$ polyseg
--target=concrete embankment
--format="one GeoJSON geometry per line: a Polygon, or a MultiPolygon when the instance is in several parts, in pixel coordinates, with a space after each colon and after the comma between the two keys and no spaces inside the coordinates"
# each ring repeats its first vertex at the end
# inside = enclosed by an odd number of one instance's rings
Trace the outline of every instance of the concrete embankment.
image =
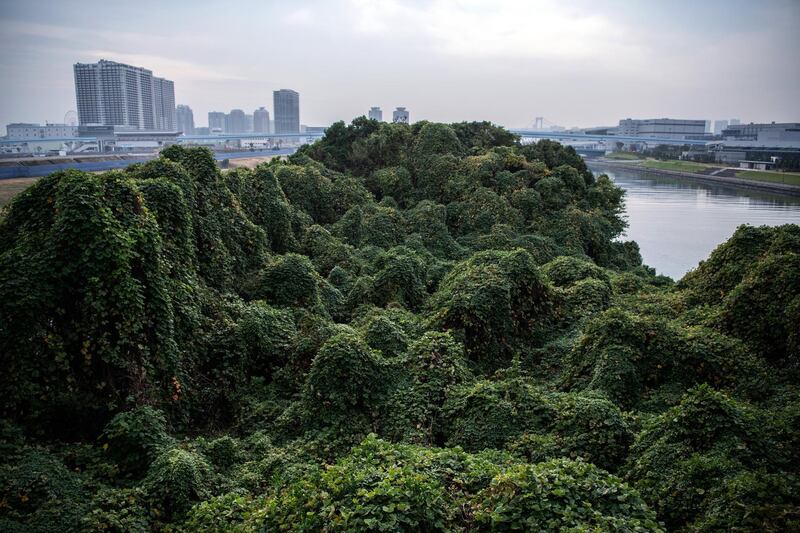
{"type": "Polygon", "coordinates": [[[694,180],[702,182],[746,188],[794,196],[800,196],[800,186],[778,183],[751,180],[735,177],[709,175],[678,171],[658,169],[643,166],[637,162],[627,163],[599,159],[586,162],[591,166],[607,168],[614,170],[623,170],[645,174],[675,177],[694,180]]]}
{"type": "MultiPolygon", "coordinates": [[[[73,169],[91,172],[124,168],[134,163],[147,161],[158,157],[157,153],[141,155],[109,155],[46,157],[0,160],[0,180],[17,178],[40,177],[62,170],[73,169]]],[[[233,152],[215,152],[214,156],[217,161],[240,159],[252,160],[261,159],[265,160],[277,156],[288,155],[294,152],[294,147],[289,149],[233,152]]]]}

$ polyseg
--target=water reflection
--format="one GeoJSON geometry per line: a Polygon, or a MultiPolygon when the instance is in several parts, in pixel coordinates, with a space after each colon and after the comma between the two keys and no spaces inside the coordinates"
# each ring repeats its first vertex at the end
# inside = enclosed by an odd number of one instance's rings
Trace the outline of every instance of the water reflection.
{"type": "Polygon", "coordinates": [[[644,261],[660,273],[678,279],[692,269],[718,245],[728,239],[740,224],[763,225],[800,224],[800,198],[784,196],[669,177],[654,176],[633,171],[611,169],[589,164],[595,174],[606,173],[618,185],[626,190],[626,210],[629,226],[625,237],[634,240],[639,244],[644,261]]]}

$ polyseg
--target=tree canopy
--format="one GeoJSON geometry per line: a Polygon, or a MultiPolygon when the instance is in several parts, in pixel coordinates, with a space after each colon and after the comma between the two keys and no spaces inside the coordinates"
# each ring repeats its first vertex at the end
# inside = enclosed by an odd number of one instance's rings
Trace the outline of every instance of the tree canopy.
{"type": "Polygon", "coordinates": [[[786,531],[800,529],[800,397],[799,392],[800,228],[743,227],[677,284],[643,265],[635,242],[624,242],[624,194],[607,176],[594,176],[573,149],[547,140],[529,145],[491,122],[388,124],[362,118],[333,125],[322,139],[287,158],[248,169],[220,170],[208,149],[170,146],[154,161],[107,173],[60,172],[44,177],[5,207],[0,227],[0,531],[786,531]]]}

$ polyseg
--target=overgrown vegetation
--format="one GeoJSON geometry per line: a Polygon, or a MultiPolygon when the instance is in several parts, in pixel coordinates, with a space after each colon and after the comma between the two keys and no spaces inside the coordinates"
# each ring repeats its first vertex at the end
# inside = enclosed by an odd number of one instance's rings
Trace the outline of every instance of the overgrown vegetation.
{"type": "Polygon", "coordinates": [[[7,531],[746,531],[784,531],[800,529],[800,397],[797,392],[800,333],[800,227],[742,228],[677,285],[643,265],[636,244],[616,239],[624,229],[622,192],[605,176],[593,176],[573,150],[549,141],[527,146],[491,123],[387,125],[364,119],[333,125],[323,139],[284,160],[221,173],[208,150],[169,147],[158,160],[103,174],[60,172],[42,179],[11,202],[0,225],[0,395],[0,530],[7,531]]]}

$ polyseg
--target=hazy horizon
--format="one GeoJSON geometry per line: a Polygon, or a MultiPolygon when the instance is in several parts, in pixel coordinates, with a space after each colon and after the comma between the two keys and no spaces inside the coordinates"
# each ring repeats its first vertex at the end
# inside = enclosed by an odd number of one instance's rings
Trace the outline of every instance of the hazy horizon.
{"type": "Polygon", "coordinates": [[[0,60],[0,88],[4,97],[0,112],[0,127],[13,122],[61,122],[66,111],[76,109],[72,64],[108,59],[144,67],[175,82],[176,103],[192,107],[196,125],[206,125],[208,111],[254,110],[263,105],[272,113],[272,90],[290,88],[300,92],[301,123],[321,126],[365,114],[371,106],[381,106],[386,120],[397,105],[409,108],[412,121],[425,119],[437,121],[488,120],[510,127],[530,126],[537,115],[564,126],[615,125],[620,118],[698,118],[710,120],[738,118],[745,122],[800,121],[800,31],[800,2],[784,0],[756,4],[739,0],[693,2],[553,1],[371,1],[271,3],[240,1],[232,8],[223,2],[143,2],[115,5],[93,1],[23,2],[0,0],[0,39],[4,52],[0,60]]]}

